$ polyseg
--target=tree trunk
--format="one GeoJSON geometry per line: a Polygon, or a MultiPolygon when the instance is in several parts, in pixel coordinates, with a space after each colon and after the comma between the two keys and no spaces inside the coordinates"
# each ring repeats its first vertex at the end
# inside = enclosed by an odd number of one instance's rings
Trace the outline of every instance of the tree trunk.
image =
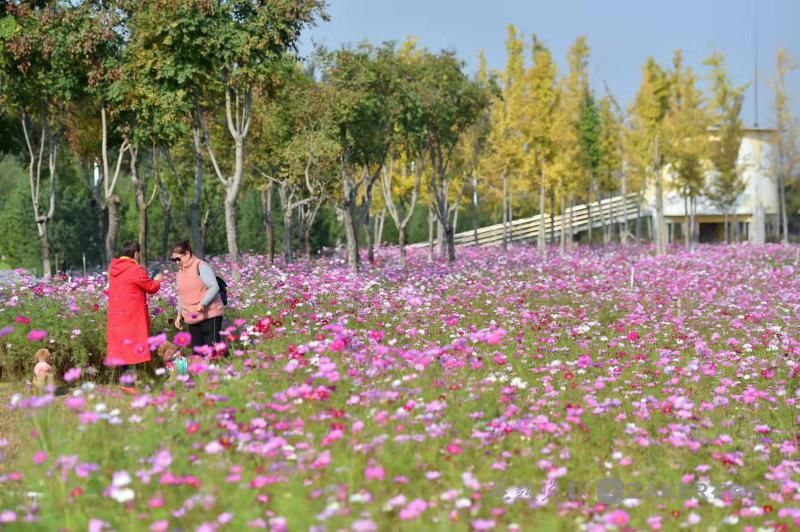
{"type": "Polygon", "coordinates": [[[47,223],[44,223],[39,237],[41,246],[43,270],[43,277],[48,280],[52,275],[52,268],[50,258],[50,248],[48,232],[47,223]]]}
{"type": "Polygon", "coordinates": [[[560,229],[560,254],[563,256],[566,250],[566,226],[565,222],[566,208],[566,197],[562,192],[561,199],[560,229]]]}
{"type": "Polygon", "coordinates": [[[381,213],[376,217],[375,224],[375,234],[374,239],[376,248],[380,248],[382,244],[382,237],[384,228],[384,224],[386,215],[386,207],[384,207],[381,213]]]}
{"type": "MultiPolygon", "coordinates": [[[[41,246],[43,271],[43,277],[48,280],[52,275],[52,269],[49,256],[50,252],[48,232],[49,222],[53,217],[55,209],[56,168],[57,146],[56,142],[48,132],[47,123],[47,114],[44,112],[41,118],[38,146],[34,146],[34,142],[31,137],[34,126],[31,120],[31,132],[28,131],[28,115],[24,111],[20,118],[28,153],[29,165],[29,181],[31,196],[33,216],[41,246]],[[40,189],[42,166],[45,153],[45,145],[47,149],[49,176],[49,185],[48,204],[46,213],[40,213],[40,189]]],[[[46,111],[45,105],[42,111],[46,111]]]]}
{"type": "Polygon", "coordinates": [[[225,189],[225,218],[229,260],[233,262],[239,262],[240,256],[237,239],[236,214],[236,203],[243,172],[244,158],[244,138],[241,136],[235,139],[235,168],[234,173],[227,182],[225,189]]]}
{"type": "Polygon", "coordinates": [[[116,242],[119,225],[119,208],[120,200],[116,195],[112,194],[110,198],[106,198],[107,226],[108,228],[105,240],[105,251],[109,261],[115,256],[116,242]]]}
{"type": "Polygon", "coordinates": [[[434,211],[434,215],[437,219],[437,238],[438,254],[441,259],[445,258],[447,251],[447,243],[445,239],[445,231],[444,224],[439,220],[438,216],[434,211]]]}
{"type": "Polygon", "coordinates": [[[596,180],[593,173],[592,176],[587,201],[588,232],[588,244],[591,246],[593,238],[593,214],[591,206],[592,198],[597,196],[595,193],[596,180]]]}
{"type": "Polygon", "coordinates": [[[239,262],[239,252],[237,240],[236,223],[236,198],[237,194],[232,193],[230,189],[227,190],[224,205],[225,209],[225,217],[226,235],[228,247],[228,255],[231,262],[239,262]]]}
{"type": "Polygon", "coordinates": [[[266,238],[266,251],[270,264],[274,264],[275,252],[274,224],[272,214],[272,202],[273,184],[271,179],[261,193],[262,212],[266,238]]]}
{"type": "Polygon", "coordinates": [[[478,212],[477,177],[474,173],[472,179],[473,196],[472,194],[472,214],[473,236],[474,245],[478,245],[479,241],[478,234],[478,212]]]}
{"type": "Polygon", "coordinates": [[[292,240],[293,234],[293,214],[288,198],[282,208],[283,216],[283,243],[284,259],[287,265],[294,261],[292,240]]]}
{"type": "Polygon", "coordinates": [[[138,215],[138,239],[140,247],[140,264],[146,268],[148,259],[147,250],[147,203],[146,192],[147,180],[139,180],[138,169],[138,147],[132,147],[130,155],[130,168],[131,176],[134,186],[134,192],[138,215]]]}
{"type": "Polygon", "coordinates": [[[407,254],[405,242],[405,227],[400,226],[402,227],[398,227],[398,241],[400,260],[401,266],[405,269],[407,266],[407,254]]]}
{"type": "MultiPolygon", "coordinates": [[[[629,234],[627,198],[627,176],[626,167],[623,163],[621,189],[623,200],[623,226],[620,237],[620,242],[623,246],[627,245],[629,234]]],[[[639,213],[641,208],[639,205],[639,213]]]]}
{"type": "Polygon", "coordinates": [[[539,202],[539,227],[537,243],[540,250],[544,251],[546,244],[545,234],[546,230],[545,196],[545,180],[544,167],[541,171],[539,202]]]}
{"type": "Polygon", "coordinates": [[[571,191],[569,201],[570,205],[569,216],[569,236],[568,245],[569,249],[572,249],[574,242],[574,225],[573,221],[574,205],[574,197],[571,191]]]}
{"type": "Polygon", "coordinates": [[[782,244],[788,244],[788,220],[785,179],[782,173],[780,174],[779,181],[780,204],[782,227],[782,244]]]}
{"type": "Polygon", "coordinates": [[[456,261],[455,247],[455,243],[454,238],[455,234],[454,227],[449,223],[444,226],[445,237],[447,244],[447,256],[448,262],[452,263],[456,261]]]}
{"type": "Polygon", "coordinates": [[[502,249],[505,251],[508,247],[508,216],[509,212],[508,205],[508,192],[507,175],[505,171],[502,174],[502,212],[503,210],[502,221],[503,226],[502,235],[502,249]]]}
{"type": "Polygon", "coordinates": [[[661,177],[657,172],[655,180],[656,211],[654,228],[656,244],[656,255],[664,255],[666,252],[666,243],[665,239],[666,227],[663,206],[663,189],[661,177]]]}
{"type": "Polygon", "coordinates": [[[162,209],[162,225],[160,241],[162,253],[168,254],[170,250],[168,249],[169,243],[169,233],[171,225],[171,201],[169,197],[168,192],[164,184],[160,174],[157,176],[157,183],[159,187],[159,199],[162,209]]]}
{"type": "Polygon", "coordinates": [[[550,244],[554,245],[556,241],[555,228],[555,192],[551,190],[550,199],[550,244]]]}
{"type": "Polygon", "coordinates": [[[303,224],[302,231],[303,242],[304,248],[304,254],[306,261],[310,262],[312,259],[312,248],[310,240],[310,235],[312,228],[313,224],[309,223],[307,224],[303,224]]]}
{"type": "Polygon", "coordinates": [[[356,215],[352,210],[352,206],[348,208],[342,209],[347,243],[347,249],[348,265],[351,271],[355,273],[360,272],[360,263],[358,239],[358,229],[356,215]]]}
{"type": "Polygon", "coordinates": [[[726,244],[729,244],[729,240],[728,235],[729,237],[728,224],[728,214],[727,209],[726,209],[723,214],[724,224],[723,226],[724,230],[724,239],[726,244]]]}
{"type": "Polygon", "coordinates": [[[637,242],[641,242],[642,238],[642,217],[641,198],[640,194],[640,203],[637,208],[637,218],[635,226],[636,236],[637,242]]]}
{"type": "Polygon", "coordinates": [[[192,246],[195,254],[200,257],[205,257],[205,243],[201,231],[201,201],[203,186],[203,162],[201,140],[201,131],[199,127],[193,127],[194,153],[194,188],[192,198],[190,205],[190,220],[192,240],[192,246]]]}
{"type": "Polygon", "coordinates": [[[367,236],[368,256],[369,265],[375,265],[374,248],[374,234],[371,230],[371,217],[370,213],[372,200],[372,189],[375,181],[370,180],[366,186],[363,207],[365,215],[365,224],[367,236]]]}
{"type": "Polygon", "coordinates": [[[690,239],[689,235],[690,231],[690,223],[689,202],[688,193],[684,192],[684,225],[683,227],[684,231],[684,235],[685,247],[687,251],[690,249],[690,239]]]}
{"type": "Polygon", "coordinates": [[[429,253],[429,261],[432,262],[434,261],[434,228],[435,216],[433,212],[433,207],[432,202],[429,206],[428,219],[428,231],[429,253]]]}

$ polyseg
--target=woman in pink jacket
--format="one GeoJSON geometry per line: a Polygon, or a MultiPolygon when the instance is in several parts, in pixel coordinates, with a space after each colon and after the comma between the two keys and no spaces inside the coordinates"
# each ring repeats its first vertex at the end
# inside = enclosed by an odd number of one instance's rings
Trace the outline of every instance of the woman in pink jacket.
{"type": "Polygon", "coordinates": [[[189,242],[184,241],[174,246],[171,255],[171,260],[179,266],[177,277],[178,310],[175,323],[177,328],[182,330],[184,322],[188,325],[192,347],[211,346],[220,342],[220,335],[224,310],[215,273],[209,264],[194,256],[189,242]]]}

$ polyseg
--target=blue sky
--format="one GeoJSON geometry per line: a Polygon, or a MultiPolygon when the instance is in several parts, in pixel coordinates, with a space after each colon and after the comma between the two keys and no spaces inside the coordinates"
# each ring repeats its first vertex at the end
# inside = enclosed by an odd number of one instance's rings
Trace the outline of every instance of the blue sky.
{"type": "MultiPolygon", "coordinates": [[[[548,45],[563,68],[567,50],[577,35],[586,35],[591,48],[590,71],[593,87],[602,96],[605,80],[612,92],[625,105],[633,99],[640,80],[640,67],[650,54],[663,64],[668,64],[675,49],[682,49],[687,64],[703,74],[702,60],[713,51],[723,52],[734,81],[741,84],[752,82],[755,56],[753,42],[755,0],[550,0],[328,0],[329,22],[323,22],[303,35],[300,51],[305,54],[311,50],[314,43],[333,48],[366,40],[377,43],[389,40],[399,41],[410,35],[417,36],[421,45],[433,50],[454,49],[473,72],[479,51],[484,49],[491,68],[502,69],[505,63],[506,26],[511,22],[528,38],[534,33],[548,45]]],[[[772,125],[770,80],[774,77],[775,50],[780,47],[786,48],[800,61],[800,0],[758,0],[759,126],[772,125]]],[[[790,79],[795,114],[800,114],[800,71],[795,71],[790,79]]],[[[749,126],[754,122],[753,85],[747,91],[743,115],[744,123],[749,126]]]]}

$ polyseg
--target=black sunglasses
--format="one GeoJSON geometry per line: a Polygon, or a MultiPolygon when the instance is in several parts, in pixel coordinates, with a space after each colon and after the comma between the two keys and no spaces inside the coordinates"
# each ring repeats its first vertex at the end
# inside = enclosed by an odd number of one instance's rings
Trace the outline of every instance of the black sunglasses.
{"type": "Polygon", "coordinates": [[[176,263],[180,263],[181,261],[181,259],[180,258],[172,257],[170,260],[171,262],[176,263]]]}

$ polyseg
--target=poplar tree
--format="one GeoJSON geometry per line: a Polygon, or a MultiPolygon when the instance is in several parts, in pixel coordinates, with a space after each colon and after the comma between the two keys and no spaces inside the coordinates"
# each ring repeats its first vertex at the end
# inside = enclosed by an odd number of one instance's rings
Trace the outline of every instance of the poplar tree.
{"type": "MultiPolygon", "coordinates": [[[[627,186],[620,187],[619,179],[622,168],[623,149],[622,136],[623,131],[621,118],[616,110],[615,105],[611,97],[607,95],[600,100],[598,108],[600,123],[600,158],[597,171],[598,190],[606,192],[609,196],[615,194],[619,187],[624,199],[627,191],[627,186]]],[[[604,240],[606,244],[610,242],[612,225],[616,220],[616,212],[609,212],[610,224],[606,225],[604,240]]],[[[625,226],[624,235],[627,231],[627,213],[624,206],[622,215],[625,226]]],[[[626,238],[620,234],[621,240],[626,238]]]]}
{"type": "Polygon", "coordinates": [[[526,95],[522,112],[523,122],[522,132],[526,149],[523,162],[524,173],[529,177],[532,187],[538,185],[539,191],[539,208],[540,220],[537,245],[543,251],[545,246],[545,201],[548,166],[553,162],[553,129],[554,115],[558,101],[557,76],[557,67],[548,48],[534,36],[531,45],[532,65],[526,72],[526,95]]]}
{"type": "Polygon", "coordinates": [[[738,157],[742,139],[742,123],[740,117],[745,86],[734,87],[725,69],[724,58],[721,53],[714,53],[704,63],[711,68],[710,74],[712,89],[712,95],[710,111],[713,134],[710,150],[710,158],[714,171],[709,195],[724,213],[725,242],[730,241],[728,218],[738,198],[745,191],[745,184],[738,163],[738,157]]]}
{"type": "Polygon", "coordinates": [[[696,237],[694,215],[696,208],[696,198],[705,191],[705,164],[702,158],[707,154],[708,144],[708,131],[709,123],[703,96],[697,85],[695,76],[691,69],[684,66],[681,51],[675,51],[673,59],[670,88],[670,109],[666,119],[667,142],[665,144],[665,155],[668,160],[673,178],[672,185],[684,198],[684,222],[685,232],[684,236],[686,248],[690,249],[693,241],[696,237]]]}
{"type": "Polygon", "coordinates": [[[786,77],[793,71],[797,69],[797,65],[786,49],[779,49],[776,54],[776,72],[777,76],[773,83],[774,92],[773,109],[775,116],[775,123],[774,144],[777,148],[775,156],[775,173],[781,208],[782,238],[783,243],[788,243],[788,219],[786,195],[787,184],[793,181],[800,166],[800,155],[798,151],[798,126],[792,114],[786,77]]]}
{"type": "MultiPolygon", "coordinates": [[[[555,114],[553,128],[553,141],[555,154],[553,166],[558,182],[556,198],[560,200],[562,216],[566,211],[567,202],[572,205],[575,193],[585,185],[587,172],[582,162],[583,157],[579,122],[581,111],[588,93],[588,65],[589,49],[585,36],[576,38],[568,53],[568,75],[561,80],[559,104],[555,114]]],[[[561,251],[563,255],[567,245],[567,232],[566,225],[569,225],[570,241],[572,237],[572,217],[566,224],[561,223],[561,251]]]]}
{"type": "Polygon", "coordinates": [[[630,109],[630,126],[626,132],[629,158],[645,183],[652,182],[655,196],[655,227],[656,255],[663,255],[666,251],[666,227],[663,208],[663,164],[664,120],[669,109],[670,81],[667,73],[651,56],[642,69],[642,81],[635,100],[630,109]]]}

